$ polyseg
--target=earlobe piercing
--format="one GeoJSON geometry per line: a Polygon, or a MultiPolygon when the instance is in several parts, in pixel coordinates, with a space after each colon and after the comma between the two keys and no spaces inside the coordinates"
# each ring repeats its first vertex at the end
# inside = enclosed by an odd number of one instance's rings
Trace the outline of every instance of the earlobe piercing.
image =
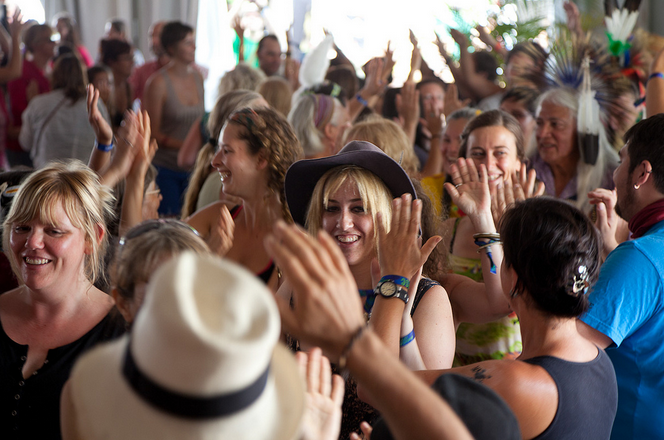
{"type": "Polygon", "coordinates": [[[635,191],[636,189],[637,191],[640,187],[640,185],[636,184],[634,186],[635,191]]]}

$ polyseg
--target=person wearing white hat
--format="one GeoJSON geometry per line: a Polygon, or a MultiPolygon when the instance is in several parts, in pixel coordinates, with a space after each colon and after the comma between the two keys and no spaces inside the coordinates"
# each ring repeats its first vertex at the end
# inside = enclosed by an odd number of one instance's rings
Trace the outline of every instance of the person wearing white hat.
{"type": "Polygon", "coordinates": [[[305,388],[294,359],[285,346],[278,343],[281,327],[277,307],[267,287],[253,275],[236,264],[213,257],[185,253],[163,265],[151,279],[143,306],[134,323],[132,334],[92,351],[77,363],[63,394],[62,407],[63,439],[208,439],[212,438],[253,439],[298,439],[305,403],[305,388]]]}

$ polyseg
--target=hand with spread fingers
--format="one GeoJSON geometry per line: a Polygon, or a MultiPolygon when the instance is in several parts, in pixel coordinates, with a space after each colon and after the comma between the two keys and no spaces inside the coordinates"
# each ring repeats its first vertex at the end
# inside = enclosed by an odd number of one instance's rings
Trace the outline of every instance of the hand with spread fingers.
{"type": "Polygon", "coordinates": [[[520,173],[514,172],[502,184],[497,186],[492,196],[492,212],[495,224],[497,225],[505,210],[518,201],[522,201],[526,199],[543,195],[545,188],[543,184],[537,181],[535,170],[527,171],[525,164],[521,164],[520,173]]]}
{"type": "Polygon", "coordinates": [[[280,311],[283,325],[291,334],[310,345],[319,346],[331,361],[336,362],[351,339],[365,323],[362,306],[357,286],[344,256],[335,241],[322,230],[315,239],[295,225],[287,225],[281,220],[275,227],[273,234],[267,237],[265,243],[266,249],[291,285],[293,290],[293,309],[287,299],[276,298],[280,311]]]}
{"type": "Polygon", "coordinates": [[[342,413],[342,406],[345,388],[345,380],[340,376],[332,373],[330,361],[321,353],[321,349],[316,347],[306,353],[301,351],[296,353],[296,357],[301,375],[307,386],[305,410],[301,424],[301,440],[336,440],[339,436],[342,413]]]}
{"type": "Polygon", "coordinates": [[[232,247],[234,237],[235,223],[226,204],[220,206],[220,214],[217,218],[216,224],[211,227],[210,232],[206,240],[210,250],[219,256],[224,257],[232,247]]]}
{"type": "Polygon", "coordinates": [[[378,213],[378,259],[382,275],[398,275],[410,279],[419,271],[435,247],[443,239],[439,236],[433,236],[422,246],[419,237],[421,221],[422,204],[421,200],[413,200],[411,194],[406,193],[399,198],[395,198],[392,203],[392,219],[389,232],[385,230],[382,221],[382,213],[378,213]]]}
{"type": "Polygon", "coordinates": [[[486,167],[482,163],[478,172],[473,159],[466,159],[460,156],[455,164],[451,164],[451,175],[453,183],[445,182],[445,188],[452,198],[453,202],[468,215],[490,212],[491,206],[491,198],[486,167]]]}

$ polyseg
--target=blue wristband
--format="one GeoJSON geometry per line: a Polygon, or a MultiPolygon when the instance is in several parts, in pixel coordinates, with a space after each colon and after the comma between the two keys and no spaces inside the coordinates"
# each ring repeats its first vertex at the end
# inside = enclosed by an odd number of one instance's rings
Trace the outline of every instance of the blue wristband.
{"type": "Polygon", "coordinates": [[[660,72],[654,72],[649,76],[648,81],[649,81],[654,78],[659,78],[664,79],[664,73],[660,72]]]}
{"type": "Polygon", "coordinates": [[[407,345],[415,339],[415,337],[414,328],[410,333],[400,338],[400,347],[403,347],[407,345]]]}
{"type": "Polygon", "coordinates": [[[368,103],[360,94],[359,92],[355,97],[356,98],[358,102],[360,102],[363,106],[368,107],[369,104],[368,103]]]}
{"type": "Polygon", "coordinates": [[[97,140],[95,140],[95,148],[100,151],[105,152],[109,152],[113,149],[114,145],[112,140],[110,144],[110,145],[99,144],[97,140]]]}
{"type": "Polygon", "coordinates": [[[393,275],[385,275],[380,279],[379,284],[384,281],[390,281],[394,282],[394,283],[402,286],[406,289],[409,289],[410,285],[410,281],[406,278],[401,276],[393,275]]]}

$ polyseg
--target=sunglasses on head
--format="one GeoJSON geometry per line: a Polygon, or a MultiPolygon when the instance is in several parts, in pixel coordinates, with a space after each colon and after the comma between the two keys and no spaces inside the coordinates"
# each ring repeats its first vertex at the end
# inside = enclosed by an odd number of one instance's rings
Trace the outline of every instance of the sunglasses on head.
{"type": "Polygon", "coordinates": [[[185,229],[194,233],[195,235],[200,237],[199,233],[191,226],[181,221],[173,219],[154,219],[150,220],[147,220],[132,228],[127,232],[128,233],[119,239],[119,246],[123,246],[128,241],[144,234],[150,231],[170,227],[185,229]]]}

